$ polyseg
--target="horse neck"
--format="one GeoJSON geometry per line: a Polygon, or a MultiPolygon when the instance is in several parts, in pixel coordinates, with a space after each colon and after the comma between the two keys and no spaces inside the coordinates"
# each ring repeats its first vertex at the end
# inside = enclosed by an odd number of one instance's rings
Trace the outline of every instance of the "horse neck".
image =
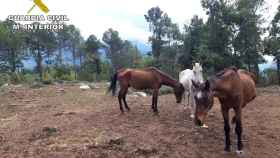
{"type": "Polygon", "coordinates": [[[164,74],[160,74],[162,80],[162,84],[168,86],[173,87],[171,88],[175,88],[178,82],[174,79],[173,79],[170,77],[164,74]]]}
{"type": "Polygon", "coordinates": [[[194,80],[197,82],[201,82],[202,83],[203,82],[203,78],[202,73],[196,73],[196,75],[193,71],[194,80]]]}

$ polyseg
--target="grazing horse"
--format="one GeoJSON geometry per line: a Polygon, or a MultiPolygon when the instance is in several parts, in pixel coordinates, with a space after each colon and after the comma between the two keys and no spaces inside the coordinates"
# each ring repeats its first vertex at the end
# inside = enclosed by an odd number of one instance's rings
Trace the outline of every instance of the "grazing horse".
{"type": "MultiPolygon", "coordinates": [[[[179,82],[182,83],[185,89],[185,93],[187,96],[187,104],[190,108],[191,109],[191,113],[190,117],[193,118],[194,118],[195,106],[195,102],[193,92],[192,84],[192,80],[196,82],[197,83],[202,83],[203,81],[202,68],[200,64],[199,63],[195,63],[192,70],[188,69],[181,71],[179,75],[179,82]],[[190,101],[190,106],[189,104],[190,101]]],[[[184,105],[185,107],[185,104],[184,105]]]]}
{"type": "Polygon", "coordinates": [[[117,81],[119,81],[120,89],[118,96],[119,103],[120,109],[123,114],[124,111],[122,105],[122,100],[123,100],[125,107],[128,111],[130,110],[127,104],[126,99],[126,95],[129,87],[132,87],[138,90],[149,89],[153,89],[152,106],[151,106],[154,113],[158,113],[157,103],[159,90],[162,85],[165,85],[173,88],[177,103],[180,103],[182,99],[182,96],[184,92],[184,88],[182,84],[156,68],[152,67],[148,67],[150,68],[138,69],[121,69],[116,72],[113,76],[111,80],[111,84],[107,92],[112,91],[113,96],[114,94],[115,96],[116,89],[116,85],[117,81]]]}
{"type": "Polygon", "coordinates": [[[213,98],[214,96],[218,98],[221,104],[221,109],[224,120],[225,144],[224,151],[230,151],[230,143],[231,145],[230,136],[229,109],[234,108],[235,115],[232,119],[232,123],[236,123],[235,131],[237,135],[237,152],[238,154],[242,153],[243,144],[241,140],[242,130],[241,112],[243,107],[248,103],[253,100],[256,96],[256,92],[255,83],[256,79],[255,75],[245,70],[239,70],[235,67],[229,67],[218,73],[202,84],[197,84],[193,82],[195,89],[195,99],[197,103],[197,106],[195,114],[195,122],[200,125],[202,124],[208,112],[213,105],[213,98]]]}

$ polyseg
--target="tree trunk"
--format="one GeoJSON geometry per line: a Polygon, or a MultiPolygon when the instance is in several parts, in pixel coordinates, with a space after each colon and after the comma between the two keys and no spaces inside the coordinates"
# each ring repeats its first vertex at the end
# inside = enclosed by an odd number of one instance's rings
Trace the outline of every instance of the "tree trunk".
{"type": "Polygon", "coordinates": [[[77,73],[76,60],[76,49],[74,45],[73,48],[72,52],[73,58],[73,64],[75,76],[75,80],[77,80],[77,73]]]}
{"type": "MultiPolygon", "coordinates": [[[[248,71],[251,72],[252,72],[251,69],[250,57],[251,56],[247,55],[247,60],[248,64],[247,62],[248,66],[248,71]]],[[[247,51],[247,53],[248,53],[248,52],[247,51]]]]}
{"type": "Polygon", "coordinates": [[[15,73],[16,69],[16,55],[14,50],[12,48],[11,52],[12,58],[12,72],[15,73]]]}
{"type": "Polygon", "coordinates": [[[255,72],[254,72],[257,78],[257,82],[259,79],[259,70],[258,63],[256,63],[255,62],[254,67],[255,71],[254,69],[255,72]]]}
{"type": "Polygon", "coordinates": [[[41,82],[43,79],[43,69],[42,62],[43,58],[42,60],[42,55],[40,51],[40,49],[38,49],[37,56],[37,67],[40,77],[41,82]]]}
{"type": "Polygon", "coordinates": [[[62,56],[62,49],[60,45],[59,50],[59,55],[58,56],[59,60],[58,58],[59,64],[61,66],[63,62],[62,59],[63,61],[62,56]]]}
{"type": "Polygon", "coordinates": [[[276,60],[277,64],[277,69],[278,79],[278,83],[280,86],[280,58],[277,58],[276,60]]]}

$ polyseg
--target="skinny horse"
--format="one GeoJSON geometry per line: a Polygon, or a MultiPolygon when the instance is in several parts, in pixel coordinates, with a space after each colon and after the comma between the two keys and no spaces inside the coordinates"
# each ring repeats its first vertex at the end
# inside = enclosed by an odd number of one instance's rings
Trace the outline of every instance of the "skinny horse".
{"type": "MultiPolygon", "coordinates": [[[[192,70],[188,69],[186,69],[180,72],[179,77],[179,82],[182,83],[185,89],[185,93],[187,96],[187,104],[190,108],[191,109],[191,113],[190,117],[193,118],[194,118],[195,106],[196,103],[195,102],[193,92],[192,84],[192,80],[196,82],[197,83],[201,83],[204,81],[203,78],[202,71],[202,67],[199,63],[195,63],[192,70]]],[[[185,104],[184,105],[185,107],[185,104]]]]}
{"type": "Polygon", "coordinates": [[[180,103],[182,99],[182,96],[184,92],[184,88],[182,84],[156,68],[152,67],[148,67],[150,68],[138,69],[121,69],[114,74],[111,80],[111,84],[108,90],[108,92],[112,91],[112,94],[115,95],[116,91],[116,85],[117,81],[119,81],[120,89],[118,96],[118,98],[120,109],[123,114],[124,111],[122,105],[122,101],[124,102],[125,108],[129,111],[130,109],[127,104],[126,99],[126,95],[129,87],[133,87],[133,88],[138,90],[149,89],[153,89],[152,105],[151,107],[154,113],[158,115],[157,101],[158,103],[158,96],[159,90],[162,85],[165,85],[173,88],[177,103],[180,103]]]}
{"type": "Polygon", "coordinates": [[[218,73],[202,84],[197,84],[193,82],[195,89],[195,97],[197,105],[195,116],[195,123],[199,125],[203,124],[203,122],[206,116],[208,111],[212,108],[213,104],[213,98],[214,96],[218,98],[221,104],[221,109],[224,120],[225,144],[224,151],[230,151],[230,143],[231,145],[230,136],[229,111],[232,107],[234,109],[235,115],[232,119],[232,123],[236,123],[235,131],[237,135],[237,152],[238,154],[242,153],[243,144],[241,140],[242,132],[242,127],[241,114],[242,108],[246,106],[246,104],[253,100],[256,96],[256,92],[255,83],[256,79],[255,75],[245,70],[239,70],[235,67],[229,67],[218,73]]]}

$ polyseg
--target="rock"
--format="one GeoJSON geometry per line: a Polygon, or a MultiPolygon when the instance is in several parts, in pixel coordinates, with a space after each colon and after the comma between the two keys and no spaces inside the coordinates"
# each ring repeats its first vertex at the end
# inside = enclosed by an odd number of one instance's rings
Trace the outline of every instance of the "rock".
{"type": "Polygon", "coordinates": [[[157,149],[151,145],[149,144],[140,144],[140,146],[138,146],[135,152],[138,153],[146,155],[147,154],[156,153],[157,151],[157,149]]]}
{"type": "Polygon", "coordinates": [[[133,92],[129,95],[131,96],[136,97],[147,97],[147,94],[143,92],[133,92]]]}
{"type": "Polygon", "coordinates": [[[204,124],[200,127],[203,128],[207,128],[209,127],[205,124],[204,124]]]}
{"type": "Polygon", "coordinates": [[[96,89],[101,88],[99,87],[95,84],[94,83],[90,83],[89,86],[91,89],[96,89]]]}
{"type": "Polygon", "coordinates": [[[10,84],[6,83],[2,85],[1,88],[5,88],[9,86],[9,85],[10,84]]]}
{"type": "Polygon", "coordinates": [[[90,88],[87,84],[83,83],[80,84],[80,89],[85,90],[91,89],[90,88]]]}
{"type": "Polygon", "coordinates": [[[109,147],[115,145],[121,145],[123,142],[123,138],[120,134],[111,132],[101,132],[98,137],[95,138],[95,147],[109,147]]]}

